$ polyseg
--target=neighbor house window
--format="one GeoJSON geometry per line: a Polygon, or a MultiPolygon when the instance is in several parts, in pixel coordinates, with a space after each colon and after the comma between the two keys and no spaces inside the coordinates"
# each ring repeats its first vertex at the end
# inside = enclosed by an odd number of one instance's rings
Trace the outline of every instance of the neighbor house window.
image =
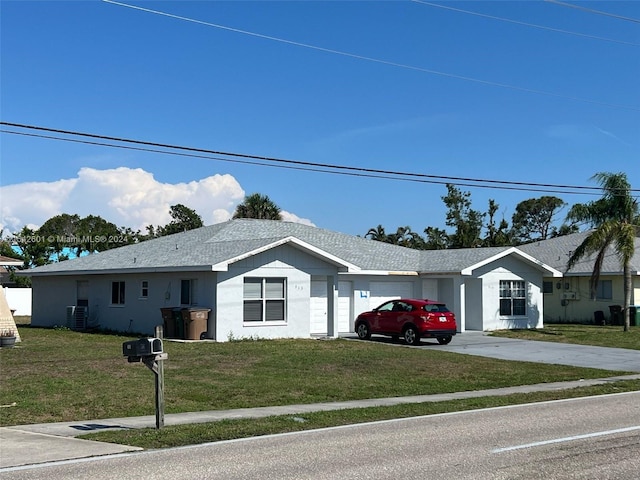
{"type": "Polygon", "coordinates": [[[181,292],[180,301],[181,305],[197,305],[196,289],[197,283],[197,279],[190,279],[188,280],[181,280],[181,292]]]}
{"type": "Polygon", "coordinates": [[[144,299],[148,298],[149,292],[149,282],[145,280],[142,280],[140,284],[140,298],[144,299]]]}
{"type": "Polygon", "coordinates": [[[610,300],[613,298],[612,291],[612,280],[601,280],[597,282],[596,291],[596,300],[610,300]]]}
{"type": "Polygon", "coordinates": [[[111,305],[125,305],[125,281],[116,281],[112,282],[111,293],[111,305]]]}
{"type": "Polygon", "coordinates": [[[244,290],[243,297],[244,303],[243,320],[246,322],[281,322],[285,321],[285,304],[286,300],[285,293],[286,291],[284,278],[244,278],[244,290]]]}
{"type": "Polygon", "coordinates": [[[543,281],[543,293],[546,294],[552,294],[553,292],[553,282],[551,281],[543,281]]]}
{"type": "Polygon", "coordinates": [[[503,280],[500,283],[500,315],[505,316],[526,316],[526,302],[525,281],[503,280]]]}

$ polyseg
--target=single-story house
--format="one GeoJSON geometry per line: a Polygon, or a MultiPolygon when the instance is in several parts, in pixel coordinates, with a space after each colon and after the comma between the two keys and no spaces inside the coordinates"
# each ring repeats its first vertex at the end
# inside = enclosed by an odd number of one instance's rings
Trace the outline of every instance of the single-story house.
{"type": "Polygon", "coordinates": [[[406,297],[437,299],[446,303],[457,316],[459,330],[491,330],[509,328],[541,327],[543,320],[543,277],[561,277],[561,272],[517,248],[505,247],[431,251],[420,251],[296,223],[253,219],[237,219],[36,268],[25,272],[33,278],[32,325],[45,326],[68,324],[142,333],[153,334],[155,326],[163,323],[162,309],[209,309],[203,337],[224,341],[234,338],[307,338],[313,336],[335,336],[353,331],[356,314],[375,307],[388,299],[406,297]]]}
{"type": "MultiPolygon", "coordinates": [[[[563,272],[563,279],[544,278],[544,320],[556,322],[590,322],[597,321],[596,317],[604,314],[605,320],[610,322],[612,318],[611,312],[624,304],[623,269],[619,259],[612,248],[607,252],[602,267],[595,298],[591,298],[590,281],[594,263],[594,257],[586,257],[575,265],[571,270],[566,271],[567,260],[590,232],[587,231],[536,242],[518,247],[518,249],[536,258],[555,269],[563,272]]],[[[631,261],[632,289],[631,305],[640,305],[640,238],[635,237],[635,253],[631,261]]]]}

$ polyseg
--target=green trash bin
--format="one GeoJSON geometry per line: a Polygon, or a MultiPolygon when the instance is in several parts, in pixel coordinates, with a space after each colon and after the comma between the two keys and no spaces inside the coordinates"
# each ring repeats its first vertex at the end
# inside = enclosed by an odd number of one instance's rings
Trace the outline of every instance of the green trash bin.
{"type": "Polygon", "coordinates": [[[182,314],[182,309],[178,307],[173,308],[173,316],[175,327],[175,338],[180,339],[185,339],[185,329],[184,322],[182,314]]]}
{"type": "Polygon", "coordinates": [[[634,306],[630,306],[630,325],[633,326],[640,326],[640,305],[632,305],[634,306]]]}
{"type": "Polygon", "coordinates": [[[164,338],[175,338],[175,321],[172,307],[162,307],[161,310],[163,322],[164,332],[164,338]]]}

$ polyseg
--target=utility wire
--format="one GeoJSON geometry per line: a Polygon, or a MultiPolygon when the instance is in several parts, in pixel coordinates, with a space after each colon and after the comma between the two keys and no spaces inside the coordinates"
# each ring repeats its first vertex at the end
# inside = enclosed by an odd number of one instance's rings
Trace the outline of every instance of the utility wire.
{"type": "Polygon", "coordinates": [[[421,0],[411,0],[412,2],[443,9],[452,11],[481,17],[505,22],[559,33],[582,37],[592,39],[634,46],[640,46],[640,44],[602,37],[576,32],[540,25],[505,18],[457,8],[429,2],[421,0]]]}
{"type": "MultiPolygon", "coordinates": [[[[48,135],[11,131],[0,129],[0,132],[5,133],[38,138],[115,148],[184,157],[205,159],[240,164],[313,172],[365,178],[375,178],[379,179],[404,181],[417,183],[438,184],[442,185],[453,184],[459,186],[505,190],[526,191],[541,193],[600,195],[596,192],[575,192],[567,190],[555,190],[521,187],[499,186],[456,182],[441,180],[433,180],[403,177],[401,173],[390,173],[385,175],[372,173],[362,173],[339,171],[332,170],[328,168],[298,166],[262,163],[258,161],[223,158],[210,155],[178,152],[126,145],[119,145],[103,142],[59,137],[48,135]],[[388,176],[390,175],[401,175],[399,176],[388,176]]],[[[577,187],[581,188],[592,188],[590,187],[577,187]]]]}
{"type": "Polygon", "coordinates": [[[560,98],[614,108],[640,111],[640,107],[630,105],[618,104],[567,95],[497,82],[424,68],[375,58],[294,41],[235,28],[159,11],[112,0],[102,0],[103,2],[179,20],[198,24],[263,39],[337,55],[420,72],[496,87],[538,95],[560,98]]]}
{"type": "Polygon", "coordinates": [[[633,18],[610,13],[589,8],[556,0],[545,0],[546,2],[555,4],[561,6],[581,10],[587,12],[610,17],[618,19],[635,23],[640,23],[640,19],[633,18]]]}
{"type": "Polygon", "coordinates": [[[104,146],[149,152],[210,159],[237,163],[314,171],[355,176],[382,178],[429,183],[445,184],[450,183],[472,187],[559,193],[584,194],[594,194],[600,191],[600,187],[535,183],[461,177],[443,176],[386,170],[293,160],[222,151],[137,140],[58,129],[1,121],[0,125],[28,130],[87,138],[92,140],[80,140],[48,135],[1,130],[4,133],[104,146]],[[116,142],[137,145],[136,147],[128,145],[116,145],[103,141],[116,142]],[[173,152],[159,149],[159,148],[179,151],[173,152]],[[219,155],[232,158],[223,158],[219,155]]]}

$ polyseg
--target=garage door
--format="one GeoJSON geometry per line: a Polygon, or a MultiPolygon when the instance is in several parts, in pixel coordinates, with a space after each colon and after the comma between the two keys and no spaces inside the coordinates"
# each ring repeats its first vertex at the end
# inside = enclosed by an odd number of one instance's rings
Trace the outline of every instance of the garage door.
{"type": "Polygon", "coordinates": [[[339,281],[339,288],[338,311],[338,332],[343,333],[354,332],[354,321],[351,307],[352,289],[352,283],[348,281],[339,281]]]}
{"type": "Polygon", "coordinates": [[[370,282],[370,294],[369,305],[371,309],[378,306],[386,301],[399,298],[413,298],[413,283],[409,282],[370,282]]]}

